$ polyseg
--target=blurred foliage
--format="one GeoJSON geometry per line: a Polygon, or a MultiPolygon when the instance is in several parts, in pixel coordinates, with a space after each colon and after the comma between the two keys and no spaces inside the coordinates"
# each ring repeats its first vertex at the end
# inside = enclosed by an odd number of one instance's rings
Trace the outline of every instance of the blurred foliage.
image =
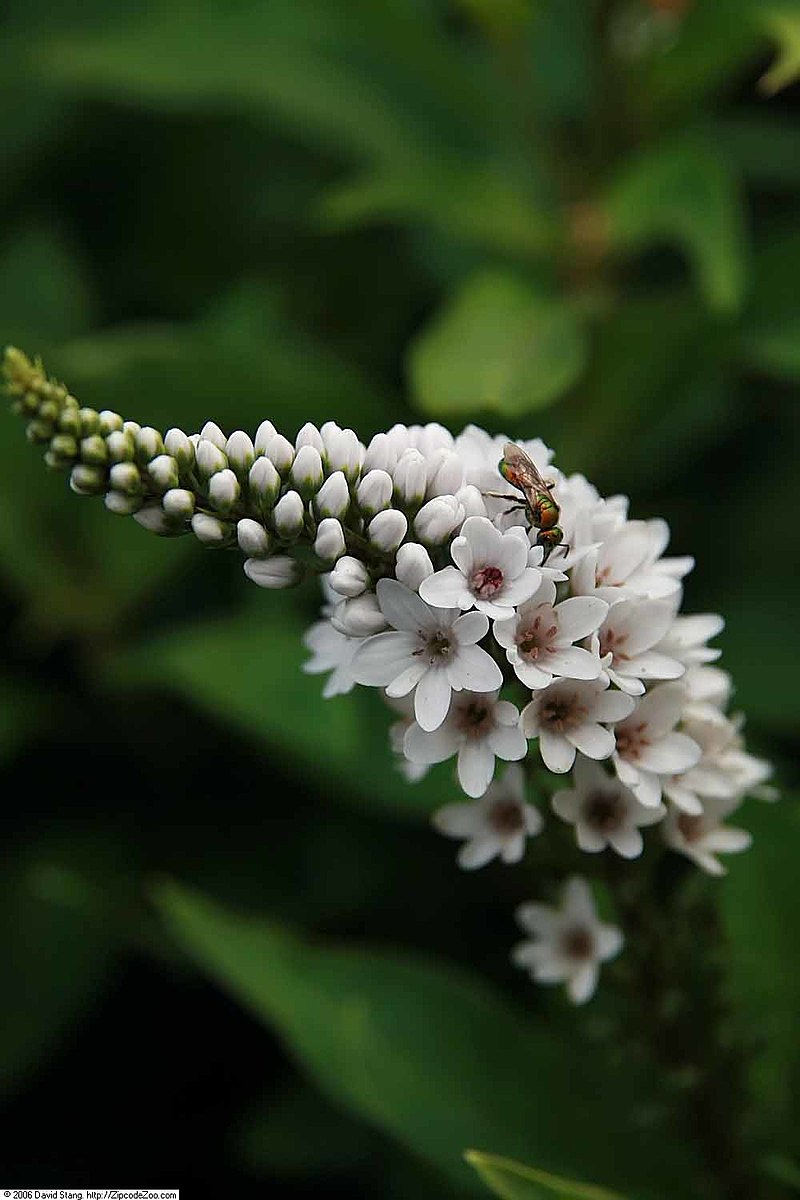
{"type": "MultiPolygon", "coordinates": [[[[721,1132],[689,1110],[684,1071],[663,1079],[637,1041],[616,972],[579,1020],[556,996],[536,993],[508,966],[515,903],[551,892],[557,872],[545,849],[531,849],[527,867],[458,875],[451,850],[427,831],[427,813],[454,793],[446,766],[413,788],[392,769],[385,740],[391,717],[360,693],[323,702],[318,678],[302,674],[302,630],[315,618],[317,596],[255,593],[232,557],[157,538],[68,493],[63,478],[47,476],[13,420],[0,421],[0,754],[9,864],[0,889],[0,935],[14,985],[3,990],[0,1077],[16,1167],[81,1187],[99,1161],[218,1194],[277,1184],[287,1196],[453,1197],[491,1188],[500,1196],[589,1198],[606,1184],[628,1200],[667,1196],[769,1200],[796,1194],[800,976],[793,928],[798,696],[795,648],[800,347],[799,4],[792,0],[164,0],[112,6],[96,0],[8,0],[3,13],[0,149],[0,321],[3,339],[40,353],[83,401],[155,425],[254,427],[266,416],[291,435],[306,421],[340,420],[366,437],[401,420],[480,421],[495,431],[547,440],[564,469],[583,471],[608,493],[629,492],[633,516],[666,515],[676,552],[696,555],[686,608],[727,614],[723,648],[754,749],[775,759],[786,794],[777,807],[744,810],[756,844],[722,882],[696,882],[721,924],[719,1039],[741,1050],[744,1101],[725,1132],[754,1168],[751,1180],[725,1178],[708,1143],[721,1132]],[[105,1103],[98,1087],[110,1055],[128,1071],[130,1113],[105,1103]],[[29,1109],[63,1095],[48,1151],[29,1109]],[[257,1022],[223,1002],[201,974],[241,1001],[257,1022]]],[[[696,979],[675,979],[676,1004],[705,1013],[712,1004],[696,979]]],[[[700,1081],[724,1103],[728,1076],[700,1081]]]]}

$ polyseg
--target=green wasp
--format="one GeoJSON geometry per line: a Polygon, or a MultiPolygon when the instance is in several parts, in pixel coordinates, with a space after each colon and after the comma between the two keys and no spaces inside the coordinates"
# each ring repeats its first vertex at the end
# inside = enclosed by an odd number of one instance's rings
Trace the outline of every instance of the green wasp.
{"type": "Polygon", "coordinates": [[[560,508],[550,491],[556,484],[544,480],[534,463],[522,448],[512,443],[505,443],[504,456],[498,465],[500,473],[506,481],[522,493],[523,499],[519,500],[506,494],[491,492],[485,494],[499,498],[515,499],[515,503],[506,511],[510,512],[518,508],[525,510],[531,523],[538,531],[536,543],[544,548],[543,563],[557,546],[565,546],[563,531],[558,524],[560,508]]]}

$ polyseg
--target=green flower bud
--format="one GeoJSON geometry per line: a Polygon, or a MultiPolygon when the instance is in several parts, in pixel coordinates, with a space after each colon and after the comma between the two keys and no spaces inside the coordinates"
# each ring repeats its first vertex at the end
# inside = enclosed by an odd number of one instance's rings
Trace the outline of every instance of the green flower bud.
{"type": "Polygon", "coordinates": [[[109,478],[111,486],[114,491],[126,494],[136,494],[140,492],[142,487],[141,477],[138,469],[133,463],[123,462],[110,467],[109,478]]]}
{"type": "Polygon", "coordinates": [[[187,489],[173,488],[164,494],[162,504],[165,513],[169,516],[186,520],[192,517],[195,507],[195,498],[193,493],[187,489]]]}
{"type": "Polygon", "coordinates": [[[81,434],[86,437],[99,433],[100,427],[100,417],[98,412],[91,408],[81,408],[78,413],[80,422],[81,434]]]}
{"type": "Polygon", "coordinates": [[[86,437],[81,441],[80,448],[81,458],[84,463],[102,466],[107,462],[109,457],[107,444],[105,439],[97,434],[86,437]]]}
{"type": "Polygon", "coordinates": [[[179,473],[177,461],[168,454],[160,454],[147,463],[147,471],[156,490],[164,493],[172,489],[177,489],[179,485],[179,473]]]}
{"type": "Polygon", "coordinates": [[[151,427],[142,427],[135,436],[136,458],[140,465],[145,465],[164,451],[164,443],[159,431],[151,427]]]}
{"type": "Polygon", "coordinates": [[[77,494],[86,495],[98,495],[105,491],[108,485],[107,472],[99,466],[81,464],[74,466],[70,476],[70,486],[77,494]]]}
{"type": "Polygon", "coordinates": [[[110,460],[114,462],[130,462],[134,459],[135,444],[131,433],[121,431],[113,431],[106,436],[106,443],[110,460]]]}
{"type": "Polygon", "coordinates": [[[98,431],[104,436],[123,430],[123,420],[120,415],[110,410],[103,410],[98,415],[98,431]]]}
{"type": "Polygon", "coordinates": [[[177,428],[169,429],[164,438],[164,447],[167,453],[173,457],[178,464],[180,470],[189,470],[194,466],[195,458],[195,448],[188,436],[181,430],[177,428]]]}
{"type": "Polygon", "coordinates": [[[122,493],[115,491],[109,491],[105,497],[105,506],[111,512],[117,515],[125,516],[132,515],[141,507],[143,502],[141,497],[122,493]]]}

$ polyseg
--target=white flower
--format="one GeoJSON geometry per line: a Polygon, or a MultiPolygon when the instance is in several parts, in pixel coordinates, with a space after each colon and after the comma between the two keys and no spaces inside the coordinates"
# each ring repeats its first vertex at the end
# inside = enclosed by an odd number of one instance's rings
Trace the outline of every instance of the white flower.
{"type": "Polygon", "coordinates": [[[319,489],[314,500],[314,506],[317,514],[321,517],[341,518],[346,513],[350,503],[350,495],[347,480],[343,472],[337,471],[328,477],[319,489]]]}
{"type": "Polygon", "coordinates": [[[278,501],[273,511],[273,522],[276,531],[281,538],[291,540],[299,536],[303,528],[305,511],[302,499],[296,491],[289,490],[278,501]]]}
{"type": "Polygon", "coordinates": [[[426,486],[426,462],[424,457],[416,448],[409,448],[402,453],[393,472],[394,492],[403,504],[419,505],[424,498],[426,486]]]}
{"type": "Polygon", "coordinates": [[[295,448],[298,452],[305,446],[309,446],[316,449],[321,456],[325,448],[323,439],[320,432],[314,424],[310,422],[306,422],[298,432],[295,442],[295,448]]]}
{"type": "Polygon", "coordinates": [[[449,837],[467,839],[457,854],[458,865],[465,869],[474,869],[483,866],[497,855],[506,863],[515,863],[521,860],[525,850],[526,838],[538,834],[544,824],[538,809],[525,803],[525,782],[522,768],[514,764],[508,767],[502,779],[493,783],[482,798],[470,803],[458,803],[445,806],[433,814],[432,823],[437,830],[449,837]]]}
{"type": "Polygon", "coordinates": [[[365,474],[373,470],[380,470],[391,474],[397,464],[398,454],[387,433],[378,433],[371,440],[365,454],[363,468],[365,474]]]}
{"type": "Polygon", "coordinates": [[[237,430],[228,438],[225,450],[226,455],[233,469],[242,476],[246,476],[255,459],[255,449],[250,438],[244,431],[237,430]]]}
{"type": "Polygon", "coordinates": [[[602,657],[611,656],[604,668],[612,681],[622,690],[632,695],[642,695],[645,689],[643,680],[675,679],[683,675],[685,669],[682,663],[652,648],[663,639],[673,620],[672,606],[666,601],[633,598],[622,600],[611,607],[599,631],[599,652],[602,657]]]}
{"type": "Polygon", "coordinates": [[[748,849],[753,840],[748,831],[723,825],[724,818],[738,807],[738,800],[710,799],[705,800],[702,814],[692,815],[676,809],[671,810],[663,826],[664,838],[668,846],[690,858],[708,874],[719,876],[725,874],[726,870],[715,855],[722,853],[736,853],[748,849]]]}
{"type": "Polygon", "coordinates": [[[240,549],[249,557],[256,558],[268,556],[271,545],[271,539],[264,527],[258,522],[249,518],[245,518],[238,521],[237,526],[237,538],[240,549]]]}
{"type": "Polygon", "coordinates": [[[395,573],[398,581],[413,591],[418,591],[420,586],[424,579],[433,574],[434,568],[427,550],[420,543],[408,542],[399,547],[396,558],[395,573]]]}
{"type": "Polygon", "coordinates": [[[473,607],[495,619],[507,617],[513,608],[531,597],[541,582],[541,572],[527,565],[529,548],[527,539],[514,532],[501,533],[486,517],[469,517],[463,524],[461,534],[453,540],[450,549],[456,567],[447,567],[431,576],[420,585],[420,596],[429,603],[441,607],[459,607],[465,611],[473,607]]]}
{"type": "Polygon", "coordinates": [[[308,674],[316,674],[332,672],[323,689],[323,697],[328,698],[350,692],[355,684],[350,668],[354,654],[361,643],[362,639],[349,637],[336,630],[329,620],[322,620],[313,624],[307,631],[303,639],[304,645],[312,652],[312,657],[302,665],[302,670],[308,674]]]}
{"type": "Polygon", "coordinates": [[[587,757],[598,760],[608,758],[614,751],[615,741],[613,733],[605,725],[625,718],[633,711],[635,700],[620,691],[607,690],[608,682],[601,679],[590,681],[577,681],[561,679],[539,692],[522,711],[522,726],[527,738],[538,737],[541,756],[547,767],[556,774],[570,771],[578,750],[587,757]]]}
{"type": "Polygon", "coordinates": [[[741,721],[729,719],[720,712],[710,708],[694,712],[691,707],[684,712],[683,730],[700,747],[702,755],[696,765],[685,772],[665,779],[662,784],[664,793],[678,808],[695,816],[703,811],[707,799],[738,799],[759,789],[771,775],[771,768],[768,763],[746,753],[740,732],[741,721]]]}
{"type": "Polygon", "coordinates": [[[212,505],[218,510],[224,513],[230,511],[236,503],[240,494],[240,486],[236,475],[232,469],[228,468],[213,475],[208,483],[209,498],[212,505]]]}
{"type": "Polygon", "coordinates": [[[480,613],[461,614],[457,609],[433,609],[422,601],[418,595],[395,580],[386,578],[379,581],[376,588],[379,606],[393,632],[382,633],[370,639],[359,649],[353,667],[355,680],[363,684],[386,687],[388,696],[403,696],[415,688],[414,701],[416,719],[423,730],[436,730],[446,718],[452,691],[467,690],[490,693],[502,684],[502,672],[490,656],[476,644],[488,632],[488,619],[480,613]]]}
{"type": "Polygon", "coordinates": [[[361,479],[356,491],[356,500],[361,511],[365,516],[370,517],[388,508],[391,502],[393,487],[392,479],[388,472],[381,469],[372,469],[361,479]]]}
{"type": "Polygon", "coordinates": [[[685,734],[674,730],[682,715],[684,691],[680,683],[666,683],[656,687],[641,699],[633,713],[615,727],[616,746],[613,759],[618,778],[630,788],[641,803],[654,808],[661,800],[662,776],[671,776],[686,771],[697,763],[701,755],[700,746],[685,734]]]}
{"type": "Polygon", "coordinates": [[[625,588],[630,578],[646,560],[651,548],[652,535],[645,521],[626,521],[623,525],[608,532],[598,547],[589,551],[574,567],[572,575],[572,594],[585,595],[596,595],[612,604],[620,598],[620,593],[617,589],[625,588]]]}
{"type": "Polygon", "coordinates": [[[687,667],[713,662],[720,657],[721,650],[707,647],[706,642],[719,634],[724,627],[724,618],[715,614],[694,614],[675,617],[668,631],[657,649],[682,663],[687,667]]]}
{"type": "Polygon", "coordinates": [[[325,562],[334,562],[344,555],[346,547],[345,536],[340,521],[331,517],[322,519],[319,525],[313,547],[315,555],[325,562]]]}
{"type": "Polygon", "coordinates": [[[357,596],[343,600],[336,605],[331,615],[331,621],[335,628],[346,636],[364,638],[377,634],[386,628],[386,621],[380,608],[375,593],[364,592],[357,596]]]}
{"type": "Polygon", "coordinates": [[[506,649],[506,655],[518,678],[530,689],[546,688],[556,676],[581,679],[597,679],[601,669],[599,657],[573,644],[586,637],[597,629],[608,611],[608,604],[594,597],[571,597],[555,605],[556,588],[551,579],[543,579],[536,593],[509,618],[495,621],[493,631],[496,641],[506,649]]]}
{"type": "MultiPolygon", "coordinates": [[[[431,764],[444,761],[458,753],[457,773],[460,785],[467,795],[478,797],[484,794],[493,777],[496,757],[509,761],[517,761],[526,756],[526,741],[519,724],[519,712],[511,702],[498,700],[496,692],[480,694],[463,691],[455,694],[445,722],[433,731],[427,731],[418,723],[410,727],[404,739],[404,752],[411,762],[431,764]]],[[[480,614],[467,614],[464,619],[487,619],[480,614]]]]}
{"type": "Polygon", "coordinates": [[[328,586],[339,595],[348,598],[353,598],[361,595],[366,589],[369,583],[369,574],[365,565],[361,560],[349,555],[345,555],[339,558],[334,569],[328,577],[328,586]]]}
{"type": "Polygon", "coordinates": [[[256,459],[249,472],[248,479],[251,496],[261,503],[263,507],[268,508],[274,503],[280,491],[281,485],[280,476],[276,468],[269,458],[263,456],[256,459]]]}
{"type": "Polygon", "coordinates": [[[367,529],[367,535],[370,542],[383,552],[390,553],[396,551],[406,534],[408,526],[407,518],[400,510],[390,508],[376,514],[370,522],[367,529]]]}
{"type": "Polygon", "coordinates": [[[464,506],[453,496],[438,496],[425,503],[414,518],[414,529],[418,538],[429,545],[435,545],[444,542],[454,530],[463,523],[465,515],[464,506]]]}
{"type": "Polygon", "coordinates": [[[562,892],[560,908],[530,902],[519,907],[516,916],[521,928],[534,937],[515,946],[512,956],[514,964],[527,970],[535,982],[545,984],[565,982],[568,996],[573,1003],[580,1004],[590,999],[596,989],[600,964],[616,957],[623,945],[623,936],[617,927],[599,922],[589,884],[581,877],[573,876],[566,883],[562,892]]]}
{"type": "Polygon", "coordinates": [[[244,570],[249,579],[261,587],[274,590],[292,586],[299,582],[303,573],[302,565],[290,557],[282,555],[275,555],[267,559],[247,559],[244,564],[244,570]]]}
{"type": "Polygon", "coordinates": [[[575,765],[574,780],[576,788],[557,792],[552,799],[552,807],[558,816],[575,826],[577,844],[582,850],[593,853],[598,852],[609,846],[624,858],[632,859],[639,856],[643,849],[643,839],[638,827],[651,825],[661,820],[666,812],[665,807],[647,808],[640,804],[630,790],[596,763],[580,757],[575,765]]]}

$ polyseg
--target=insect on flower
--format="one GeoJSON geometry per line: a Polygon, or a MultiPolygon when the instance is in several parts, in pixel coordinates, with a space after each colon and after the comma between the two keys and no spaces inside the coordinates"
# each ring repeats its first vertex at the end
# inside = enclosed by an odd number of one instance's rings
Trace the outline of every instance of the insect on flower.
{"type": "Polygon", "coordinates": [[[505,493],[489,492],[485,494],[498,498],[514,499],[515,503],[505,511],[510,512],[517,508],[525,509],[531,523],[538,531],[536,543],[544,548],[544,562],[556,547],[565,545],[563,531],[558,524],[560,509],[551,492],[554,483],[543,479],[537,467],[521,447],[507,442],[504,447],[504,456],[498,464],[500,473],[506,481],[521,492],[524,498],[520,501],[505,493]]]}

